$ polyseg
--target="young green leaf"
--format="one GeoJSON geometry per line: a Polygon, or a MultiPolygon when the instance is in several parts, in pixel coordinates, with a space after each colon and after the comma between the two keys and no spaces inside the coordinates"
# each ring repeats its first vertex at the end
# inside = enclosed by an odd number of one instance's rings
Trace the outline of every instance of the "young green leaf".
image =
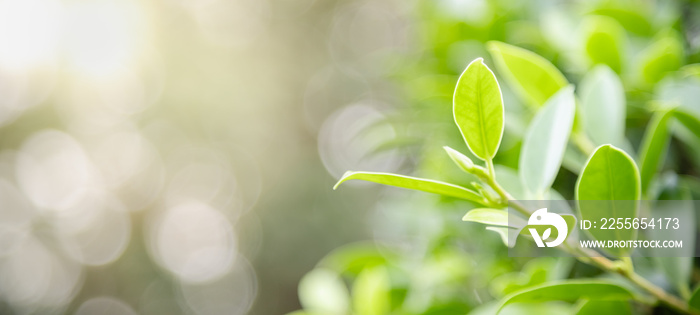
{"type": "Polygon", "coordinates": [[[501,305],[498,310],[499,311],[509,304],[514,303],[526,303],[552,301],[560,301],[575,302],[582,299],[601,301],[625,301],[633,298],[633,294],[626,289],[614,283],[597,280],[569,280],[555,283],[551,283],[538,286],[513,293],[502,300],[501,305]]]}
{"type": "Polygon", "coordinates": [[[386,270],[383,266],[367,268],[360,273],[356,279],[352,289],[354,314],[361,315],[381,315],[388,314],[390,310],[390,289],[389,276],[386,270]]]}
{"type": "Polygon", "coordinates": [[[520,96],[527,103],[533,106],[537,107],[541,106],[553,95],[568,84],[567,80],[561,72],[550,62],[546,59],[530,51],[518,47],[495,41],[487,42],[487,48],[495,60],[498,70],[505,77],[509,84],[520,96]]]}
{"type": "Polygon", "coordinates": [[[335,315],[343,315],[348,313],[349,309],[349,294],[345,284],[337,273],[329,270],[319,268],[313,270],[305,275],[299,283],[299,295],[300,301],[305,310],[312,313],[335,315]]]}
{"type": "Polygon", "coordinates": [[[596,67],[587,74],[582,81],[580,87],[581,104],[580,108],[581,120],[584,130],[594,144],[599,145],[605,144],[622,145],[624,140],[626,109],[624,88],[618,76],[606,66],[602,65],[596,67]]]}
{"type": "Polygon", "coordinates": [[[544,106],[537,114],[528,128],[524,137],[519,162],[520,177],[523,184],[530,193],[535,196],[542,196],[552,184],[560,168],[574,120],[575,102],[572,86],[568,86],[550,98],[544,106]]]}
{"type": "MultiPolygon", "coordinates": [[[[588,161],[577,181],[576,190],[576,197],[581,219],[602,223],[601,218],[637,218],[638,202],[640,195],[640,182],[638,169],[633,160],[623,151],[611,145],[604,145],[597,148],[588,161]]],[[[636,238],[636,229],[590,229],[590,234],[597,240],[632,240],[636,238]]],[[[630,248],[623,248],[608,251],[617,255],[625,255],[630,248]]]]}
{"type": "Polygon", "coordinates": [[[356,172],[348,171],[343,176],[335,185],[334,189],[344,182],[350,180],[363,180],[391,186],[416,190],[432,193],[483,203],[484,198],[472,190],[452,184],[433,180],[400,175],[387,173],[367,172],[356,172]]]}
{"type": "Polygon", "coordinates": [[[495,155],[501,142],[504,126],[504,108],[500,88],[494,74],[483,62],[483,58],[478,58],[469,64],[458,80],[453,97],[453,109],[454,119],[467,145],[474,155],[484,160],[491,160],[495,155]]]}
{"type": "Polygon", "coordinates": [[[583,23],[584,42],[585,52],[591,64],[604,64],[608,66],[616,72],[620,73],[625,55],[624,50],[626,39],[625,32],[621,25],[615,20],[609,17],[601,16],[589,16],[583,23]]]}
{"type": "Polygon", "coordinates": [[[662,160],[666,153],[670,137],[668,124],[670,119],[673,115],[674,109],[657,112],[652,118],[643,137],[639,155],[641,168],[641,185],[643,196],[648,194],[650,185],[660,166],[662,160]]]}
{"type": "Polygon", "coordinates": [[[468,173],[471,173],[475,167],[475,165],[471,159],[463,154],[445,145],[443,148],[454,163],[458,165],[462,170],[468,173]]]}

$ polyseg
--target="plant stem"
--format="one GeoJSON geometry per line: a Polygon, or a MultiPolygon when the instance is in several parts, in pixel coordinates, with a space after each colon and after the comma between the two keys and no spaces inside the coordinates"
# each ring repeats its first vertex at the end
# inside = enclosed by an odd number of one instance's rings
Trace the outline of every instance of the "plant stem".
{"type": "Polygon", "coordinates": [[[592,141],[584,133],[579,131],[575,131],[572,135],[572,140],[574,144],[578,147],[581,152],[588,156],[593,153],[596,147],[592,141]]]}
{"type": "MultiPolygon", "coordinates": [[[[622,257],[621,260],[624,264],[624,267],[605,257],[600,256],[589,249],[581,249],[577,252],[575,249],[567,247],[563,250],[574,256],[579,260],[585,263],[595,265],[608,272],[620,274],[636,285],[649,293],[661,302],[671,308],[679,312],[689,314],[700,315],[700,312],[690,309],[687,303],[650,282],[638,274],[634,272],[633,265],[630,257],[622,257]]],[[[498,184],[493,173],[493,161],[487,160],[488,175],[483,178],[489,186],[497,192],[505,205],[511,207],[527,217],[531,216],[531,212],[525,207],[519,203],[498,184]]]]}

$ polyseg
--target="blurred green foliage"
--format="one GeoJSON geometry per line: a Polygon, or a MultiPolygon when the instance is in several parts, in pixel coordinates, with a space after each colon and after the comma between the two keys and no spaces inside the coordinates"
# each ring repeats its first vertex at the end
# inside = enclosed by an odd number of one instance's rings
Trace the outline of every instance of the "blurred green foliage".
{"type": "MultiPolygon", "coordinates": [[[[452,99],[459,74],[475,58],[484,58],[486,65],[494,65],[505,105],[504,134],[494,161],[496,178],[516,198],[574,198],[577,178],[594,147],[609,143],[621,148],[640,166],[643,197],[659,200],[664,192],[690,191],[695,199],[700,193],[697,175],[700,161],[700,126],[696,117],[700,116],[700,53],[700,4],[690,1],[418,1],[413,12],[416,22],[414,32],[420,35],[412,50],[391,57],[394,71],[389,76],[400,84],[403,105],[389,121],[401,136],[403,152],[411,158],[412,175],[470,186],[477,177],[462,173],[439,148],[445,144],[467,155],[466,160],[479,160],[470,153],[452,119],[452,99]],[[570,141],[562,150],[562,169],[556,167],[551,178],[538,179],[542,184],[523,186],[522,166],[526,132],[551,97],[570,83],[575,85],[577,110],[570,141]]],[[[546,258],[528,259],[508,257],[498,233],[485,232],[479,224],[459,221],[459,217],[478,203],[388,188],[378,207],[374,241],[350,245],[331,251],[300,283],[300,299],[304,309],[293,314],[493,314],[500,305],[519,295],[506,296],[542,287],[556,295],[532,305],[508,304],[500,314],[617,314],[674,312],[665,305],[608,301],[575,302],[582,296],[600,295],[604,300],[616,295],[637,294],[630,282],[569,258],[546,258]],[[576,278],[603,278],[618,284],[592,282],[576,286],[576,278]],[[563,287],[545,285],[559,282],[563,287]]],[[[689,272],[669,278],[661,260],[634,258],[635,271],[667,291],[687,300],[697,281],[689,272]]],[[[490,158],[493,154],[479,151],[477,155],[490,158]]],[[[699,298],[694,293],[690,305],[699,298]]]]}

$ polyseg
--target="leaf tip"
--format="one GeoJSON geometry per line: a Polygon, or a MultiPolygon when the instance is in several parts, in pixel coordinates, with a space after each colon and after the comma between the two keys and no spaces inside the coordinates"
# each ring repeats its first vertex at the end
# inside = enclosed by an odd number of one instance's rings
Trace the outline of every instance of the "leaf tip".
{"type": "Polygon", "coordinates": [[[344,182],[355,172],[352,171],[346,171],[343,175],[333,187],[333,190],[337,190],[338,187],[344,182]]]}

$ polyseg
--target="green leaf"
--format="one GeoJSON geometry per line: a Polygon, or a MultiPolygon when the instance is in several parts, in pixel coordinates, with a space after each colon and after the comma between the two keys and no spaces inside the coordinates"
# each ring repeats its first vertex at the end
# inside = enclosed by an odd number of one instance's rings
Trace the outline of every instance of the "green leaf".
{"type": "Polygon", "coordinates": [[[661,80],[668,72],[677,70],[683,63],[683,57],[684,55],[683,46],[675,36],[668,35],[658,40],[641,52],[640,63],[642,77],[646,83],[655,83],[661,80]]]}
{"type": "Polygon", "coordinates": [[[300,282],[298,290],[300,301],[305,311],[312,313],[340,315],[348,314],[349,308],[349,293],[344,283],[338,274],[330,270],[318,268],[313,270],[305,275],[300,282]]]}
{"type": "Polygon", "coordinates": [[[394,174],[387,173],[367,172],[356,172],[348,171],[343,176],[335,185],[334,189],[344,182],[350,180],[363,180],[391,186],[416,190],[457,198],[473,201],[480,203],[484,203],[484,198],[472,190],[452,184],[433,180],[394,174]]]}
{"type": "Polygon", "coordinates": [[[390,286],[388,273],[384,267],[379,266],[371,268],[368,268],[362,271],[355,280],[353,287],[353,305],[354,313],[358,315],[384,315],[389,313],[390,309],[390,286]]]}
{"type": "Polygon", "coordinates": [[[563,74],[550,62],[546,59],[530,51],[518,47],[495,41],[487,42],[487,48],[495,60],[498,70],[506,79],[513,90],[521,96],[527,104],[537,107],[542,106],[549,98],[564,87],[569,84],[563,74]]]}
{"type": "Polygon", "coordinates": [[[644,134],[640,148],[641,182],[642,192],[645,197],[648,194],[651,182],[660,168],[660,164],[667,151],[670,137],[668,124],[670,119],[673,115],[673,109],[655,113],[644,134]]]}
{"type": "Polygon", "coordinates": [[[443,148],[454,163],[458,165],[462,170],[468,173],[471,173],[475,166],[473,162],[470,158],[459,152],[445,145],[443,148]]]}
{"type": "Polygon", "coordinates": [[[605,301],[596,300],[592,301],[587,301],[581,305],[579,309],[576,313],[576,315],[591,315],[610,314],[623,315],[632,314],[632,310],[629,302],[625,301],[605,301]]]}
{"type": "Polygon", "coordinates": [[[625,54],[624,50],[626,38],[624,29],[617,21],[609,17],[601,16],[590,16],[583,23],[584,44],[586,56],[593,65],[600,64],[605,64],[618,73],[621,71],[625,54]]]}
{"type": "MultiPolygon", "coordinates": [[[[639,173],[636,164],[625,152],[611,145],[604,145],[597,148],[588,161],[577,181],[576,190],[576,197],[581,219],[601,223],[601,218],[635,218],[637,214],[640,195],[639,173]]],[[[615,229],[592,229],[587,231],[597,240],[632,240],[636,238],[636,230],[632,229],[627,230],[615,229]]],[[[610,250],[609,252],[618,255],[623,255],[628,252],[629,248],[610,250]]]]}
{"type": "Polygon", "coordinates": [[[520,156],[519,168],[521,181],[528,191],[536,197],[541,197],[551,186],[560,168],[574,120],[575,102],[572,86],[568,86],[553,96],[535,116],[525,134],[520,156]]]}
{"type": "Polygon", "coordinates": [[[502,210],[487,208],[478,208],[470,210],[463,218],[463,221],[475,222],[488,225],[493,225],[497,226],[521,228],[525,226],[526,222],[514,216],[510,218],[511,222],[509,222],[509,216],[507,210],[502,210]]]}
{"type": "Polygon", "coordinates": [[[492,159],[495,155],[501,142],[504,126],[504,108],[500,88],[494,74],[483,62],[483,58],[478,58],[469,64],[458,80],[454,93],[453,104],[454,119],[467,145],[474,155],[484,160],[492,159]]]}
{"type": "Polygon", "coordinates": [[[626,289],[616,284],[597,280],[569,280],[551,284],[546,284],[514,293],[503,299],[498,310],[499,311],[511,303],[536,303],[556,300],[561,301],[574,302],[583,299],[601,301],[623,301],[632,299],[634,295],[626,289]]]}
{"type": "Polygon", "coordinates": [[[592,141],[595,145],[610,144],[621,146],[624,141],[626,111],[625,96],[623,85],[618,76],[608,67],[602,65],[595,68],[588,73],[581,82],[580,89],[581,102],[580,111],[583,128],[592,141]]]}

